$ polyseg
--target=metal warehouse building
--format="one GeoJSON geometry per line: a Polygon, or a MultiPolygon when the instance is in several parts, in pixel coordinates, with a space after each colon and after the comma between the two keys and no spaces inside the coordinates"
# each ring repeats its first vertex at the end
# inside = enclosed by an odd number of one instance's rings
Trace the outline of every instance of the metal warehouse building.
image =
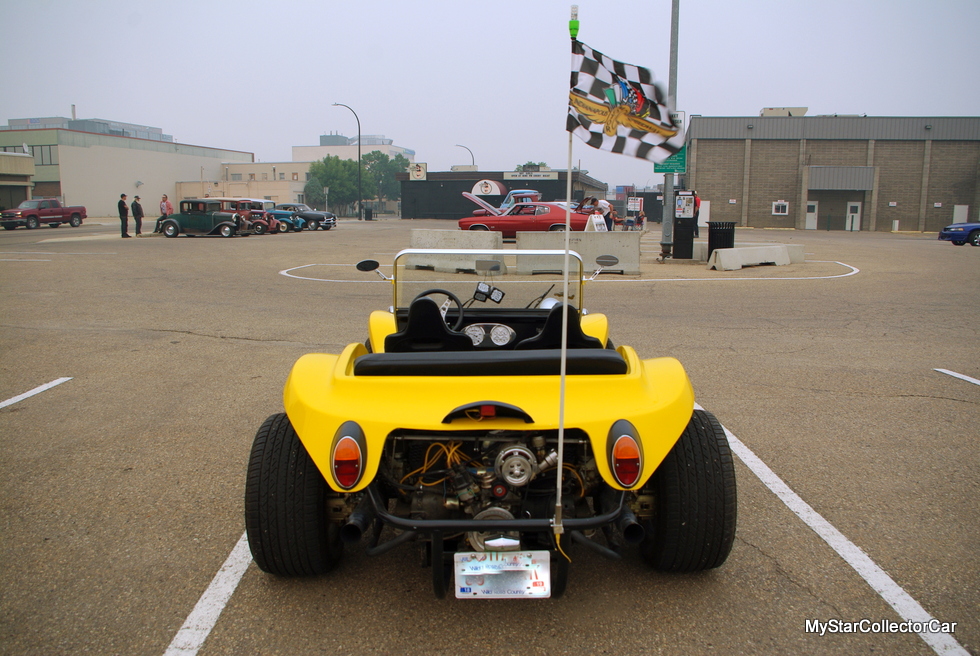
{"type": "Polygon", "coordinates": [[[980,210],[980,117],[919,117],[793,116],[717,117],[691,116],[688,134],[688,171],[685,185],[710,203],[710,220],[734,222],[741,226],[777,228],[884,231],[896,230],[934,232],[955,221],[977,220],[980,210]]]}

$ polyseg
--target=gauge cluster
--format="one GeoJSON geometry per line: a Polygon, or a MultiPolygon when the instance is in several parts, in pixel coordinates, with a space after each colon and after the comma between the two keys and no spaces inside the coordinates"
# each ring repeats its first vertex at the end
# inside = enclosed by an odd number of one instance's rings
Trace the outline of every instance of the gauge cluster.
{"type": "Polygon", "coordinates": [[[463,332],[472,340],[474,347],[481,348],[497,348],[506,346],[512,343],[516,337],[516,333],[513,329],[506,325],[497,323],[476,323],[466,326],[463,332]]]}

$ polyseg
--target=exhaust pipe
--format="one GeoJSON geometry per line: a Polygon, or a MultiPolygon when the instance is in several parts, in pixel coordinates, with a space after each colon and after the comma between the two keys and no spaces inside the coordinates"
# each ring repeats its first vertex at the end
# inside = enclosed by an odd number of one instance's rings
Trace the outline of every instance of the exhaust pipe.
{"type": "MultiPolygon", "coordinates": [[[[630,544],[639,544],[645,538],[645,530],[643,526],[638,520],[633,511],[623,501],[620,514],[616,521],[616,525],[624,540],[630,544]]],[[[603,513],[612,511],[620,502],[620,497],[615,490],[606,486],[599,494],[600,509],[603,513]]]]}
{"type": "Polygon", "coordinates": [[[618,527],[625,541],[630,544],[638,544],[642,542],[645,536],[645,530],[642,524],[639,523],[634,513],[628,507],[624,506],[621,515],[617,521],[618,527]]]}
{"type": "Polygon", "coordinates": [[[376,512],[369,498],[365,497],[356,507],[349,517],[348,522],[341,527],[340,532],[340,536],[342,541],[347,544],[355,544],[359,542],[368,528],[376,518],[376,512]]]}

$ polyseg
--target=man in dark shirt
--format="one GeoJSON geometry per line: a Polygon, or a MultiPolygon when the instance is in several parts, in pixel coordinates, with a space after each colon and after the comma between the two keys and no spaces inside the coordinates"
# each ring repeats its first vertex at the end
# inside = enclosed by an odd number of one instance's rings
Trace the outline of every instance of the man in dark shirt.
{"type": "Polygon", "coordinates": [[[135,224],[135,229],[136,237],[141,237],[142,219],[144,215],[140,202],[140,197],[137,195],[131,205],[132,213],[135,224]]]}
{"type": "Polygon", "coordinates": [[[128,195],[124,194],[121,194],[118,204],[118,210],[121,223],[121,234],[122,238],[129,238],[128,229],[128,221],[129,209],[126,200],[128,195]]]}

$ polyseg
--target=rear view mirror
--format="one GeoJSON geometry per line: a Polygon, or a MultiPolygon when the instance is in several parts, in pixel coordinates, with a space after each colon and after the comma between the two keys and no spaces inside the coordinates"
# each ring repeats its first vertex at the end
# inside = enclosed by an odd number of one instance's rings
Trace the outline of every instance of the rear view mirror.
{"type": "Polygon", "coordinates": [[[616,256],[612,255],[602,255],[596,258],[596,264],[601,267],[605,268],[609,267],[614,266],[618,264],[619,260],[616,256]]]}
{"type": "Polygon", "coordinates": [[[359,262],[355,265],[358,271],[367,272],[377,270],[380,265],[379,261],[367,259],[369,260],[363,260],[359,262]]]}

